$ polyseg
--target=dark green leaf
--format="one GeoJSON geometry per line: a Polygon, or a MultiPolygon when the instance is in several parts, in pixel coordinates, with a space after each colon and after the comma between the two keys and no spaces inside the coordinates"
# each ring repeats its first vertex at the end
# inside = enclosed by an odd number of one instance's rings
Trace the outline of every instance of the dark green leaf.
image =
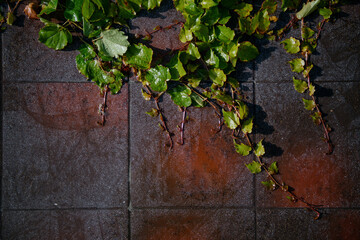
{"type": "Polygon", "coordinates": [[[314,109],[316,105],[314,101],[312,100],[308,100],[303,98],[303,100],[302,98],[305,108],[305,109],[309,110],[313,110],[314,109]]]}
{"type": "Polygon", "coordinates": [[[82,10],[82,14],[85,19],[90,19],[92,16],[95,10],[95,6],[91,0],[83,0],[82,10]]]}
{"type": "Polygon", "coordinates": [[[251,173],[256,174],[261,172],[261,164],[257,162],[253,161],[252,163],[248,164],[246,164],[246,166],[250,171],[251,173]]]}
{"type": "Polygon", "coordinates": [[[225,111],[223,108],[222,110],[223,116],[225,124],[226,124],[229,129],[235,129],[239,126],[240,122],[239,118],[238,117],[234,111],[225,111]]]}
{"type": "Polygon", "coordinates": [[[288,9],[297,9],[297,8],[299,5],[301,1],[302,0],[282,0],[282,4],[281,8],[284,12],[285,11],[288,9]]]}
{"type": "Polygon", "coordinates": [[[303,72],[303,77],[306,78],[307,78],[310,72],[313,67],[313,64],[311,64],[307,66],[306,67],[303,72]]]}
{"type": "Polygon", "coordinates": [[[214,90],[213,94],[213,98],[225,103],[230,104],[228,105],[232,105],[233,104],[233,100],[231,96],[222,91],[216,90],[214,90]]]}
{"type": "Polygon", "coordinates": [[[200,59],[201,56],[198,49],[194,43],[190,43],[186,52],[195,59],[200,59]]]}
{"type": "Polygon", "coordinates": [[[42,28],[39,32],[39,41],[43,43],[50,48],[57,50],[63,49],[67,44],[72,42],[72,37],[69,31],[61,26],[56,24],[49,24],[42,28]]]}
{"type": "Polygon", "coordinates": [[[209,28],[207,26],[198,24],[191,28],[191,30],[195,36],[197,38],[201,41],[205,42],[209,42],[210,41],[210,37],[209,28]]]}
{"type": "Polygon", "coordinates": [[[303,5],[303,8],[298,12],[296,14],[297,19],[299,19],[299,20],[307,16],[317,9],[318,5],[321,1],[322,0],[316,0],[309,2],[303,5]]]}
{"type": "Polygon", "coordinates": [[[296,79],[294,76],[293,78],[293,84],[296,91],[300,93],[304,93],[306,89],[307,90],[308,89],[308,85],[307,82],[306,82],[302,80],[296,79]]]}
{"type": "Polygon", "coordinates": [[[242,126],[242,130],[244,134],[251,133],[253,128],[253,117],[252,117],[250,118],[249,118],[243,122],[242,126]]]}
{"type": "Polygon", "coordinates": [[[192,101],[192,105],[196,107],[200,107],[199,108],[207,106],[206,105],[206,101],[198,95],[197,94],[192,92],[190,96],[192,101]]]}
{"type": "Polygon", "coordinates": [[[264,155],[265,153],[265,149],[262,143],[263,140],[262,140],[258,142],[255,148],[254,152],[256,156],[260,157],[264,155]]]}
{"type": "Polygon", "coordinates": [[[82,20],[82,10],[83,0],[67,0],[66,3],[66,8],[64,12],[64,17],[69,20],[72,21],[77,22],[81,22],[82,20]]]}
{"type": "Polygon", "coordinates": [[[220,61],[218,57],[212,49],[209,49],[209,52],[208,50],[205,56],[205,60],[204,58],[206,64],[212,66],[217,67],[218,69],[219,65],[219,61],[220,61]]]}
{"type": "Polygon", "coordinates": [[[151,68],[147,73],[145,78],[150,84],[151,89],[158,92],[163,92],[167,90],[167,80],[168,82],[171,78],[171,75],[169,69],[163,66],[159,65],[154,68],[151,68]]]}
{"type": "Polygon", "coordinates": [[[211,69],[209,72],[209,76],[212,81],[216,84],[220,86],[224,86],[222,85],[224,84],[226,80],[226,76],[223,71],[224,70],[218,69],[211,69]]]}
{"type": "Polygon", "coordinates": [[[277,174],[279,171],[277,166],[277,162],[276,161],[274,162],[269,166],[268,170],[271,175],[277,174]]]}
{"type": "Polygon", "coordinates": [[[125,55],[127,64],[128,64],[139,69],[146,69],[150,68],[150,64],[152,60],[152,57],[153,53],[152,49],[147,47],[141,43],[137,45],[135,44],[134,44],[129,47],[125,55]]]}
{"type": "Polygon", "coordinates": [[[213,7],[206,10],[204,15],[201,18],[201,20],[204,24],[212,26],[213,25],[217,23],[220,18],[220,15],[218,7],[213,7]]]}
{"type": "Polygon", "coordinates": [[[284,44],[284,48],[288,53],[295,54],[299,52],[300,50],[300,41],[292,37],[290,37],[290,38],[283,41],[280,43],[284,44]]]}
{"type": "Polygon", "coordinates": [[[186,75],[186,72],[184,68],[183,69],[183,65],[179,58],[179,53],[177,54],[175,54],[167,65],[169,68],[171,75],[171,79],[175,80],[179,80],[181,78],[186,75]]]}
{"type": "Polygon", "coordinates": [[[194,2],[190,2],[190,3],[185,5],[184,8],[186,12],[187,13],[191,15],[194,15],[199,16],[203,13],[203,9],[201,8],[196,4],[194,2]]]}
{"type": "Polygon", "coordinates": [[[44,2],[43,5],[42,10],[39,15],[45,14],[49,14],[55,11],[56,11],[58,3],[58,0],[49,0],[46,5],[44,2]]]}
{"type": "Polygon", "coordinates": [[[311,38],[314,34],[315,33],[311,28],[307,27],[303,27],[302,30],[302,38],[305,39],[311,38]]]}
{"type": "Polygon", "coordinates": [[[238,144],[237,144],[235,140],[234,141],[233,140],[236,152],[243,156],[245,156],[249,155],[250,152],[252,148],[249,146],[242,143],[238,144]]]}
{"type": "Polygon", "coordinates": [[[233,39],[235,35],[235,33],[231,28],[224,26],[216,26],[215,33],[217,38],[221,41],[225,43],[230,43],[233,39]]]}
{"type": "Polygon", "coordinates": [[[263,10],[258,13],[259,15],[258,20],[259,18],[259,24],[257,30],[257,31],[261,33],[265,33],[269,28],[270,24],[270,20],[269,15],[267,9],[263,10]]]}
{"type": "Polygon", "coordinates": [[[312,119],[315,124],[320,125],[321,123],[321,114],[319,112],[315,112],[311,115],[310,115],[312,119]]]}
{"type": "Polygon", "coordinates": [[[240,44],[238,50],[238,56],[240,60],[245,62],[250,61],[254,59],[259,55],[259,51],[258,50],[251,42],[245,41],[241,43],[240,44]]]}
{"type": "Polygon", "coordinates": [[[332,11],[330,9],[326,8],[323,8],[319,9],[319,14],[323,16],[325,20],[326,19],[329,19],[331,17],[332,13],[332,11]]]}
{"type": "Polygon", "coordinates": [[[253,9],[253,5],[251,4],[245,3],[243,2],[238,5],[237,5],[235,10],[234,11],[242,18],[249,16],[251,12],[253,9]]]}
{"type": "Polygon", "coordinates": [[[290,61],[289,61],[292,71],[298,73],[302,72],[304,70],[305,62],[303,59],[299,58],[295,59],[294,59],[290,61]]]}
{"type": "Polygon", "coordinates": [[[96,55],[96,54],[92,46],[86,43],[85,43],[81,45],[78,50],[79,50],[80,53],[87,59],[91,59],[95,57],[96,55]]]}
{"type": "Polygon", "coordinates": [[[277,6],[277,1],[275,0],[266,0],[262,3],[262,7],[260,8],[265,9],[267,9],[268,13],[271,14],[275,13],[277,6]]]}
{"type": "Polygon", "coordinates": [[[179,36],[180,41],[184,43],[192,40],[193,38],[192,31],[186,28],[186,27],[182,27],[184,28],[181,28],[179,36]]]}
{"type": "Polygon", "coordinates": [[[187,86],[179,85],[167,91],[171,97],[174,103],[180,107],[189,107],[192,103],[191,96],[190,98],[191,91],[187,86]]]}
{"type": "Polygon", "coordinates": [[[240,117],[241,120],[245,119],[248,115],[249,111],[248,106],[242,101],[237,101],[238,104],[237,109],[239,113],[240,117]]]}
{"type": "Polygon", "coordinates": [[[110,81],[109,87],[112,94],[118,94],[121,89],[123,84],[122,80],[124,77],[124,76],[120,71],[116,69],[112,69],[110,72],[115,81],[111,82],[110,81]]]}

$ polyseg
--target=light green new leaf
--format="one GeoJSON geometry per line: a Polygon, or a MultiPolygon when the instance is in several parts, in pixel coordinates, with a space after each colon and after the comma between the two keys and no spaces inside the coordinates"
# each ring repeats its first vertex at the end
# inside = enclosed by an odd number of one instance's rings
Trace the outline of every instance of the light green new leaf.
{"type": "Polygon", "coordinates": [[[90,0],[83,0],[82,9],[82,14],[85,19],[90,19],[94,12],[95,11],[95,7],[94,3],[90,0]]]}
{"type": "Polygon", "coordinates": [[[314,95],[315,91],[315,86],[314,85],[310,83],[309,90],[309,95],[312,96],[314,95]]]}
{"type": "Polygon", "coordinates": [[[159,111],[157,109],[153,108],[149,111],[145,112],[147,114],[152,117],[157,117],[159,115],[159,111]]]}
{"type": "Polygon", "coordinates": [[[245,119],[248,116],[249,110],[248,106],[243,102],[241,101],[237,101],[238,104],[237,109],[239,113],[240,117],[241,120],[245,119]]]}
{"type": "Polygon", "coordinates": [[[275,0],[265,0],[262,4],[261,8],[263,9],[267,9],[268,13],[271,14],[275,13],[275,12],[277,8],[277,1],[275,0]]]}
{"type": "Polygon", "coordinates": [[[248,41],[243,41],[245,42],[240,43],[238,50],[238,58],[242,61],[246,62],[250,61],[254,59],[259,55],[259,51],[258,50],[252,43],[248,41]]]}
{"type": "Polygon", "coordinates": [[[304,70],[305,62],[304,60],[300,58],[295,58],[297,59],[294,59],[290,61],[289,61],[292,71],[298,73],[302,72],[304,70]]]}
{"type": "Polygon", "coordinates": [[[147,101],[151,100],[151,95],[147,93],[147,92],[142,89],[141,90],[143,98],[147,101]]]}
{"type": "Polygon", "coordinates": [[[303,27],[301,32],[302,34],[302,38],[307,39],[311,38],[314,34],[315,33],[311,28],[307,27],[303,27]]]}
{"type": "Polygon", "coordinates": [[[190,96],[192,101],[192,106],[196,107],[201,108],[206,106],[206,101],[198,95],[197,94],[192,92],[190,96]]]}
{"type": "Polygon", "coordinates": [[[192,104],[192,100],[190,96],[191,95],[191,91],[187,86],[179,85],[167,91],[171,97],[174,103],[180,107],[188,107],[192,104]]]}
{"type": "Polygon", "coordinates": [[[171,78],[171,75],[169,69],[166,67],[159,65],[154,68],[151,68],[147,73],[145,77],[146,79],[150,84],[151,89],[158,92],[163,92],[167,90],[167,80],[168,82],[171,78]]]}
{"type": "Polygon", "coordinates": [[[194,43],[190,43],[186,52],[195,59],[200,59],[201,56],[198,49],[194,43]]]}
{"type": "Polygon", "coordinates": [[[290,37],[290,38],[283,41],[280,43],[284,44],[284,48],[288,53],[295,54],[299,52],[300,50],[300,41],[292,37],[290,37]]]}
{"type": "Polygon", "coordinates": [[[296,79],[294,76],[293,79],[293,84],[296,91],[300,93],[304,93],[308,88],[307,82],[306,82],[302,80],[296,79]]]}
{"type": "Polygon", "coordinates": [[[15,23],[16,18],[17,17],[13,14],[14,13],[9,11],[7,14],[7,18],[6,20],[8,25],[13,25],[14,21],[15,23]]]}
{"type": "Polygon", "coordinates": [[[310,111],[314,109],[316,105],[314,101],[312,100],[308,100],[303,98],[303,100],[302,98],[305,108],[305,109],[310,110],[310,111]]]}
{"type": "Polygon", "coordinates": [[[236,152],[243,156],[245,156],[249,155],[250,151],[251,151],[251,147],[242,143],[241,144],[237,144],[235,140],[233,140],[236,152]]]}
{"type": "Polygon", "coordinates": [[[101,52],[110,57],[113,57],[118,58],[118,57],[123,55],[127,50],[127,49],[130,44],[127,39],[128,37],[123,33],[125,32],[120,31],[117,29],[110,29],[108,30],[102,31],[100,37],[95,43],[101,52]]]}
{"type": "Polygon", "coordinates": [[[67,0],[66,3],[66,8],[64,12],[64,17],[69,20],[72,21],[77,22],[81,22],[82,20],[82,10],[83,0],[67,0]]]}
{"type": "Polygon", "coordinates": [[[256,156],[260,157],[264,155],[265,153],[265,149],[262,143],[263,140],[259,141],[255,147],[255,148],[254,152],[256,156]]]}
{"type": "Polygon", "coordinates": [[[179,35],[179,38],[181,42],[185,43],[192,40],[193,38],[192,31],[186,28],[187,27],[182,27],[184,28],[181,28],[179,35]]]}
{"type": "Polygon", "coordinates": [[[276,161],[274,162],[269,166],[268,170],[271,175],[277,174],[279,171],[277,166],[277,162],[276,161]]]}
{"type": "Polygon", "coordinates": [[[200,3],[200,5],[203,6],[201,7],[206,9],[208,8],[213,7],[218,5],[218,1],[210,0],[202,0],[200,3]]]}
{"type": "Polygon", "coordinates": [[[126,57],[126,61],[130,66],[135,67],[141,69],[148,69],[150,68],[150,64],[152,60],[153,50],[140,43],[139,45],[134,44],[129,47],[125,55],[126,57]]]}
{"type": "Polygon", "coordinates": [[[56,24],[47,24],[46,26],[39,31],[39,41],[43,43],[50,48],[57,50],[63,49],[67,44],[72,42],[72,37],[69,31],[61,26],[56,24]]]}
{"type": "Polygon", "coordinates": [[[217,38],[221,41],[228,44],[229,43],[232,41],[235,35],[235,33],[231,28],[224,26],[219,25],[221,26],[216,26],[215,33],[217,38]]]}
{"type": "Polygon", "coordinates": [[[218,69],[211,69],[209,72],[209,76],[212,81],[219,86],[221,86],[222,87],[226,81],[226,76],[223,71],[224,70],[218,69]]]}
{"type": "Polygon", "coordinates": [[[320,0],[316,0],[309,2],[303,5],[303,8],[298,12],[296,14],[297,19],[299,19],[299,20],[307,16],[317,9],[318,4],[322,1],[320,0]]]}
{"type": "Polygon", "coordinates": [[[332,11],[330,9],[326,8],[323,8],[319,9],[319,14],[323,16],[325,20],[326,19],[329,19],[331,17],[332,13],[332,11]]]}
{"type": "Polygon", "coordinates": [[[242,127],[242,131],[244,134],[251,133],[253,128],[253,117],[252,117],[250,118],[249,118],[243,122],[242,127]]]}
{"type": "Polygon", "coordinates": [[[257,162],[253,161],[253,162],[249,164],[245,164],[248,169],[249,169],[251,173],[256,174],[261,172],[261,164],[257,162]]]}
{"type": "Polygon", "coordinates": [[[243,3],[238,4],[235,9],[234,11],[242,18],[244,18],[250,15],[250,14],[253,9],[253,5],[251,4],[246,3],[242,2],[243,3]]]}
{"type": "Polygon", "coordinates": [[[271,180],[267,180],[269,181],[262,181],[261,183],[265,186],[267,190],[272,191],[276,189],[276,184],[271,180]]]}
{"type": "Polygon", "coordinates": [[[240,125],[240,121],[238,117],[234,111],[225,111],[223,108],[222,110],[223,116],[225,124],[226,124],[229,129],[235,129],[240,125]]]}

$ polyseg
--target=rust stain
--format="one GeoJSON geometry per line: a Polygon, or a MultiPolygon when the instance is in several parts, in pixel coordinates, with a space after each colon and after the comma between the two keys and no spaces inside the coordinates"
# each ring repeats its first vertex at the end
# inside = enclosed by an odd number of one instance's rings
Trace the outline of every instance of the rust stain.
{"type": "Polygon", "coordinates": [[[330,220],[330,224],[329,228],[330,234],[330,239],[332,240],[336,240],[340,239],[345,240],[351,240],[360,239],[360,233],[359,229],[360,223],[360,218],[359,211],[355,210],[348,210],[344,212],[339,211],[341,212],[336,213],[332,213],[334,214],[330,220]]]}

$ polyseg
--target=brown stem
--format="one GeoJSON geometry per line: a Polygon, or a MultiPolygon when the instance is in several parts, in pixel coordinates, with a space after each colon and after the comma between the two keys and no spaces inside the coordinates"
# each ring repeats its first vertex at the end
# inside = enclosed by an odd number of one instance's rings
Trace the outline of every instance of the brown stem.
{"type": "Polygon", "coordinates": [[[106,121],[106,117],[107,101],[108,93],[109,89],[107,85],[106,85],[104,89],[103,98],[103,102],[104,103],[100,104],[99,112],[102,118],[102,120],[97,122],[99,125],[104,126],[106,121]]]}
{"type": "Polygon", "coordinates": [[[326,21],[324,18],[321,22],[320,27],[319,25],[318,32],[316,37],[316,41],[319,39],[321,32],[326,21]]]}
{"type": "Polygon", "coordinates": [[[147,34],[145,35],[139,35],[139,38],[143,38],[144,37],[153,35],[155,33],[160,32],[158,31],[168,30],[180,24],[181,26],[181,28],[184,24],[184,22],[180,21],[176,21],[176,22],[170,25],[164,27],[158,26],[156,27],[158,28],[150,32],[148,32],[145,30],[147,34]]]}
{"type": "Polygon", "coordinates": [[[181,138],[179,144],[182,145],[184,144],[184,130],[186,118],[187,108],[185,107],[181,109],[183,114],[182,115],[182,120],[180,128],[180,134],[181,138]]]}

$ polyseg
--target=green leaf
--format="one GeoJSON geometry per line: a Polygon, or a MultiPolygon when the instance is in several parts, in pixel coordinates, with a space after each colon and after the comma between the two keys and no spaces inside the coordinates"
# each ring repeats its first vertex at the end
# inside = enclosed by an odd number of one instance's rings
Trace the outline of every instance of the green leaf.
{"type": "Polygon", "coordinates": [[[102,0],[91,0],[92,2],[96,4],[99,9],[103,9],[102,10],[104,13],[106,8],[105,6],[107,3],[107,1],[105,0],[106,1],[102,0]]]}
{"type": "Polygon", "coordinates": [[[185,5],[184,8],[185,12],[191,15],[199,16],[204,12],[202,8],[201,8],[196,4],[193,2],[190,3],[185,5]]]}
{"type": "Polygon", "coordinates": [[[314,109],[316,105],[314,101],[312,100],[308,100],[303,98],[303,100],[302,98],[305,108],[305,109],[310,110],[310,111],[314,109]]]}
{"type": "Polygon", "coordinates": [[[253,128],[253,117],[252,117],[250,118],[249,118],[243,122],[242,126],[242,130],[244,134],[251,133],[253,128]]]}
{"type": "Polygon", "coordinates": [[[311,115],[310,116],[315,124],[318,125],[322,124],[321,123],[321,114],[319,112],[315,112],[311,115]]]}
{"type": "Polygon", "coordinates": [[[332,13],[332,11],[330,9],[326,8],[323,8],[319,9],[319,14],[323,16],[325,20],[326,19],[329,19],[331,17],[332,13]]]}
{"type": "Polygon", "coordinates": [[[110,57],[113,57],[118,58],[118,57],[123,55],[127,50],[127,49],[130,44],[127,39],[128,37],[123,33],[125,32],[120,31],[117,29],[110,29],[101,32],[100,39],[98,39],[95,43],[101,52],[110,57]]]}
{"type": "Polygon", "coordinates": [[[152,58],[153,53],[152,49],[147,47],[144,45],[140,43],[139,45],[134,44],[129,47],[125,55],[126,57],[126,61],[130,66],[135,67],[139,69],[149,69],[152,58]]]}
{"type": "Polygon", "coordinates": [[[238,50],[238,56],[241,61],[247,62],[252,60],[256,58],[259,54],[259,52],[257,48],[250,42],[246,41],[245,41],[241,43],[240,44],[238,50]]]}
{"type": "Polygon", "coordinates": [[[192,105],[195,107],[197,107],[201,108],[206,106],[206,101],[198,95],[197,94],[192,92],[190,96],[192,101],[192,105]]]}
{"type": "Polygon", "coordinates": [[[83,0],[82,9],[82,14],[85,19],[90,19],[93,14],[94,14],[95,10],[95,6],[91,0],[83,0]]]}
{"type": "Polygon", "coordinates": [[[213,82],[219,86],[223,86],[226,81],[226,76],[223,71],[224,70],[218,69],[211,69],[209,72],[209,77],[213,82]]]}
{"type": "Polygon", "coordinates": [[[204,42],[209,42],[210,38],[209,28],[206,26],[201,24],[197,24],[191,28],[191,30],[194,34],[197,39],[204,42]]]}
{"type": "Polygon", "coordinates": [[[180,107],[188,107],[192,104],[192,100],[190,96],[191,95],[191,91],[187,86],[179,85],[167,91],[171,97],[174,103],[180,107]]]}
{"type": "Polygon", "coordinates": [[[234,11],[242,18],[244,18],[250,15],[250,14],[253,9],[253,5],[251,4],[245,3],[243,2],[236,6],[236,7],[234,11]]]}
{"type": "Polygon", "coordinates": [[[145,113],[152,117],[157,117],[159,115],[159,111],[157,109],[153,108],[149,111],[145,113]]]}
{"type": "Polygon", "coordinates": [[[311,28],[307,27],[303,27],[301,33],[302,33],[302,37],[303,39],[307,39],[311,38],[314,34],[315,33],[311,28]]]}
{"type": "Polygon", "coordinates": [[[88,77],[86,69],[87,65],[87,59],[83,56],[85,55],[79,54],[76,57],[76,64],[77,68],[81,74],[82,74],[88,78],[89,76],[88,77]]]}
{"type": "Polygon", "coordinates": [[[220,18],[220,13],[218,7],[213,7],[206,10],[204,15],[201,17],[201,21],[205,24],[211,26],[217,23],[220,18]]]}
{"type": "Polygon", "coordinates": [[[115,81],[111,82],[110,81],[109,87],[112,94],[117,94],[121,89],[123,84],[122,80],[124,76],[119,70],[115,69],[110,69],[112,70],[110,72],[115,81]]]}
{"type": "Polygon", "coordinates": [[[171,79],[175,80],[179,80],[181,78],[186,75],[186,72],[184,68],[183,69],[183,65],[179,58],[179,53],[177,53],[177,54],[173,56],[169,63],[166,65],[168,66],[171,74],[171,79]]]}
{"type": "Polygon", "coordinates": [[[318,4],[322,1],[320,0],[316,0],[303,4],[303,8],[298,12],[296,14],[297,19],[301,20],[303,18],[307,16],[317,9],[318,4]]]}
{"type": "Polygon", "coordinates": [[[251,173],[256,174],[260,173],[261,171],[261,164],[257,162],[253,161],[253,162],[249,164],[245,164],[248,169],[249,169],[251,173]]]}
{"type": "Polygon", "coordinates": [[[228,105],[232,105],[233,104],[233,100],[231,96],[227,94],[223,91],[218,90],[214,90],[213,93],[213,98],[225,103],[230,104],[228,105]]]}
{"type": "Polygon", "coordinates": [[[56,11],[58,3],[58,0],[49,0],[46,5],[44,2],[42,5],[42,9],[39,15],[45,14],[49,14],[55,11],[56,11]]]}
{"type": "Polygon", "coordinates": [[[276,161],[274,162],[269,166],[268,170],[271,175],[277,174],[279,171],[277,166],[277,162],[276,161]]]}
{"type": "Polygon", "coordinates": [[[269,28],[270,24],[270,18],[267,10],[263,10],[258,13],[259,15],[258,20],[259,18],[259,24],[256,30],[262,34],[266,32],[269,28]]]}
{"type": "Polygon", "coordinates": [[[304,70],[305,62],[303,59],[299,58],[295,59],[294,59],[290,61],[289,61],[291,68],[292,71],[298,73],[302,72],[304,70]]]}
{"type": "Polygon", "coordinates": [[[251,147],[242,143],[241,144],[237,144],[235,140],[233,140],[236,152],[243,156],[245,156],[249,155],[250,151],[251,151],[251,147]]]}
{"type": "Polygon", "coordinates": [[[226,111],[223,109],[222,108],[222,112],[225,124],[226,124],[229,129],[235,129],[240,125],[240,121],[238,117],[234,111],[226,111]]]}
{"type": "Polygon", "coordinates": [[[200,59],[201,56],[198,49],[194,43],[190,43],[186,52],[195,59],[200,59]]]}
{"type": "Polygon", "coordinates": [[[248,116],[249,110],[248,106],[243,102],[241,101],[237,101],[238,104],[237,109],[239,113],[240,117],[241,120],[245,119],[248,116]]]}
{"type": "Polygon", "coordinates": [[[308,85],[307,82],[306,82],[302,80],[296,79],[294,76],[293,78],[293,84],[296,91],[300,93],[304,93],[306,89],[307,90],[308,89],[308,85]]]}
{"type": "Polygon", "coordinates": [[[314,85],[310,83],[309,90],[309,95],[312,96],[314,95],[315,91],[315,86],[314,85]]]}
{"type": "Polygon", "coordinates": [[[114,82],[115,80],[111,75],[106,72],[104,72],[100,66],[99,62],[96,60],[90,60],[92,61],[88,61],[86,67],[86,72],[85,76],[88,76],[89,79],[95,82],[98,86],[102,88],[104,86],[114,82]]]}
{"type": "Polygon", "coordinates": [[[313,64],[311,64],[307,66],[306,67],[303,72],[303,77],[306,78],[307,78],[310,72],[313,67],[313,64]]]}
{"type": "Polygon", "coordinates": [[[221,26],[216,26],[215,33],[217,38],[221,41],[228,44],[229,43],[232,41],[235,35],[235,33],[231,28],[224,26],[219,25],[221,26]]]}
{"type": "Polygon", "coordinates": [[[300,41],[292,37],[290,37],[290,38],[283,41],[280,43],[284,44],[284,48],[288,53],[295,54],[299,52],[300,50],[300,41]]]}
{"type": "Polygon", "coordinates": [[[217,55],[216,55],[212,49],[209,49],[209,52],[208,50],[205,56],[205,63],[208,65],[216,67],[219,67],[219,59],[217,55]]]}
{"type": "Polygon", "coordinates": [[[94,58],[96,55],[96,54],[92,46],[86,43],[85,43],[81,45],[78,50],[85,58],[90,59],[94,58]]]}
{"type": "Polygon", "coordinates": [[[67,0],[66,3],[66,8],[64,12],[64,17],[69,20],[72,21],[77,22],[81,22],[82,20],[82,10],[83,0],[67,0]]]}
{"type": "Polygon", "coordinates": [[[275,12],[277,8],[277,1],[275,0],[265,0],[262,4],[261,8],[263,9],[267,9],[268,13],[271,14],[275,13],[275,12]]]}
{"type": "Polygon", "coordinates": [[[7,14],[7,24],[9,25],[13,25],[14,21],[15,23],[16,17],[13,13],[9,11],[7,14]]]}
{"type": "Polygon", "coordinates": [[[147,93],[147,92],[142,89],[141,90],[143,98],[147,101],[151,100],[151,95],[147,93]]]}
{"type": "Polygon", "coordinates": [[[146,79],[150,84],[151,89],[158,92],[163,92],[167,90],[167,80],[168,82],[171,78],[171,75],[169,69],[166,67],[159,65],[154,68],[149,69],[145,77],[146,79]]]}
{"type": "Polygon", "coordinates": [[[184,43],[185,43],[192,40],[193,38],[192,31],[186,28],[187,27],[182,27],[184,28],[181,28],[179,36],[180,41],[184,43]]]}
{"type": "Polygon", "coordinates": [[[272,191],[276,189],[276,184],[271,180],[267,180],[269,181],[262,181],[261,183],[265,186],[267,190],[272,191]]]}
{"type": "Polygon", "coordinates": [[[301,0],[282,0],[282,4],[281,8],[284,12],[285,11],[288,9],[297,9],[298,5],[300,4],[301,0]]]}
{"type": "Polygon", "coordinates": [[[200,5],[203,6],[201,7],[206,9],[208,8],[213,7],[218,5],[217,1],[211,0],[202,0],[200,3],[200,5]]]}
{"type": "Polygon", "coordinates": [[[63,49],[67,44],[72,42],[72,37],[69,31],[61,26],[56,24],[47,24],[46,26],[39,31],[39,41],[44,44],[50,48],[57,50],[63,49]]]}
{"type": "Polygon", "coordinates": [[[263,156],[265,153],[265,149],[262,143],[263,140],[262,140],[258,142],[254,150],[255,155],[259,157],[263,156]]]}

